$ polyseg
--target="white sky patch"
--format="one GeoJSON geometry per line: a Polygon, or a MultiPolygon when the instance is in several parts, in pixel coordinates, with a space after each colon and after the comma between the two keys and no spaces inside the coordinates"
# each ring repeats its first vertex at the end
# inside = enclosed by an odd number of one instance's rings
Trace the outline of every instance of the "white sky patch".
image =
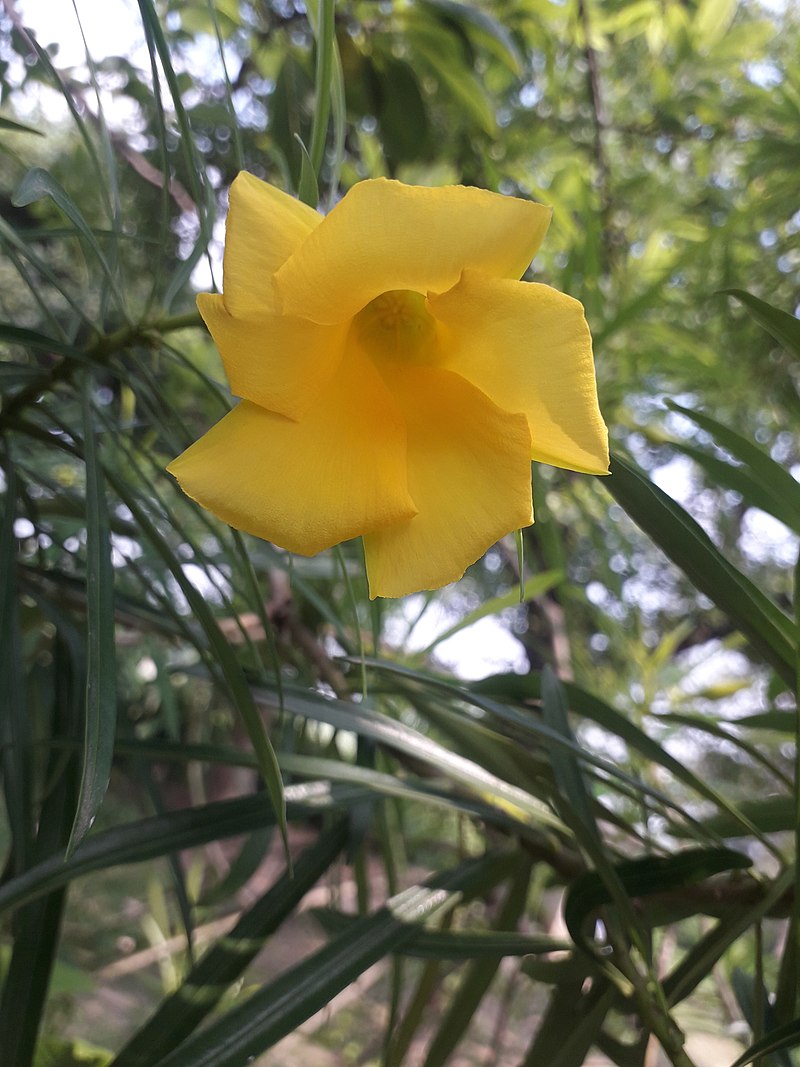
{"type": "Polygon", "coordinates": [[[81,24],[92,59],[98,61],[110,55],[125,56],[140,65],[147,65],[148,57],[139,9],[134,0],[114,0],[110,3],[96,0],[63,0],[45,3],[40,0],[18,0],[16,6],[25,25],[34,31],[41,45],[57,44],[59,48],[54,60],[57,68],[85,66],[86,52],[80,28],[81,24]]]}
{"type": "MultiPolygon", "coordinates": [[[[487,616],[437,645],[433,652],[436,662],[465,680],[477,680],[492,674],[504,672],[527,673],[528,663],[523,647],[502,622],[502,616],[487,616]]],[[[423,604],[423,596],[419,594],[407,598],[402,608],[402,615],[392,619],[387,627],[387,639],[412,654],[427,649],[437,637],[458,623],[463,614],[452,610],[440,600],[434,600],[408,634],[408,627],[418,616],[423,604]]]]}
{"type": "Polygon", "coordinates": [[[761,564],[776,564],[783,567],[791,567],[797,559],[799,538],[789,531],[785,525],[770,515],[756,508],[749,508],[743,518],[739,540],[739,547],[747,557],[761,564]]]}
{"type": "Polygon", "coordinates": [[[650,472],[652,481],[678,503],[685,507],[690,503],[696,491],[696,483],[693,475],[694,467],[692,461],[686,457],[678,455],[665,464],[661,465],[650,472]]]}
{"type": "Polygon", "coordinates": [[[183,573],[188,580],[206,600],[216,604],[224,603],[224,598],[230,598],[232,591],[230,583],[226,575],[218,568],[212,565],[203,567],[193,563],[182,564],[183,573]]]}
{"type": "Polygon", "coordinates": [[[436,660],[465,680],[476,680],[501,672],[527,673],[529,665],[523,648],[497,617],[486,617],[440,644],[435,651],[436,660]]]}
{"type": "MultiPolygon", "coordinates": [[[[55,52],[50,56],[55,69],[68,78],[74,74],[77,81],[89,84],[87,47],[93,63],[98,64],[110,56],[122,56],[143,71],[149,72],[150,62],[139,12],[134,0],[113,0],[105,4],[97,0],[62,0],[44,3],[40,0],[18,0],[16,8],[23,25],[33,33],[39,45],[55,52]]],[[[30,84],[14,94],[15,109],[23,120],[33,121],[40,117],[46,122],[57,126],[71,121],[68,107],[60,90],[54,84],[30,84]]],[[[101,107],[109,125],[130,133],[141,125],[139,109],[133,102],[103,86],[105,75],[101,72],[98,77],[101,107]]],[[[13,59],[9,74],[10,80],[22,82],[23,72],[21,60],[13,59]],[[20,63],[20,69],[15,73],[14,62],[20,63]]],[[[93,113],[97,111],[97,101],[93,88],[85,93],[86,103],[93,113]]]]}
{"type": "Polygon", "coordinates": [[[35,528],[32,522],[23,516],[14,520],[14,536],[19,539],[25,539],[31,537],[35,532],[35,528]]]}

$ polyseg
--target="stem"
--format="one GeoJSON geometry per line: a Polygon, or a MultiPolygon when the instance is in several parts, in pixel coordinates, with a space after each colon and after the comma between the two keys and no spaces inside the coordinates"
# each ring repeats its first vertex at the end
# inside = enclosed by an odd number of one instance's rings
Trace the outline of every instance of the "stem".
{"type": "Polygon", "coordinates": [[[644,1025],[656,1038],[664,1050],[673,1067],[697,1067],[685,1050],[683,1033],[670,1014],[660,985],[654,975],[643,977],[626,948],[615,939],[614,948],[614,962],[619,971],[629,980],[632,986],[639,1016],[644,1025]]]}

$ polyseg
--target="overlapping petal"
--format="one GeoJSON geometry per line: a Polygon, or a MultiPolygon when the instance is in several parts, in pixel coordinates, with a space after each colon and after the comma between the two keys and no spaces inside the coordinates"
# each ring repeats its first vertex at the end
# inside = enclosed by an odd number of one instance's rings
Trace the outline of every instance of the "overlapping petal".
{"type": "Polygon", "coordinates": [[[448,371],[430,367],[407,367],[387,371],[387,382],[408,424],[408,488],[419,514],[366,535],[364,541],[371,596],[398,597],[414,591],[437,588],[461,577],[466,567],[477,560],[490,545],[510,531],[532,523],[530,439],[526,416],[503,411],[463,378],[448,371]]]}
{"type": "Polygon", "coordinates": [[[168,467],[190,497],[232,526],[271,541],[288,550],[309,556],[351,537],[410,519],[417,511],[407,489],[405,426],[377,371],[357,349],[345,359],[334,377],[300,422],[291,421],[247,401],[243,401],[168,467]]]}
{"type": "Polygon", "coordinates": [[[322,222],[285,261],[274,276],[283,313],[306,317],[318,323],[338,323],[350,318],[379,294],[393,290],[411,290],[421,293],[446,291],[458,282],[464,267],[474,267],[499,277],[520,278],[543,239],[551,216],[550,208],[516,198],[500,196],[478,188],[455,186],[436,188],[407,186],[395,181],[377,179],[357,183],[322,222]]]}
{"type": "Polygon", "coordinates": [[[303,203],[247,172],[239,172],[230,189],[223,268],[225,305],[234,316],[260,315],[273,310],[274,302],[272,276],[323,219],[318,213],[303,203]]]}
{"type": "Polygon", "coordinates": [[[230,314],[222,294],[200,294],[197,299],[198,308],[219,350],[233,394],[282,415],[296,419],[306,412],[335,373],[341,361],[347,332],[347,324],[336,326],[321,326],[306,320],[272,314],[237,318],[230,314]]]}
{"type": "Polygon", "coordinates": [[[607,431],[598,406],[590,333],[579,302],[547,286],[491,277],[479,271],[465,270],[459,283],[446,293],[428,296],[428,308],[445,327],[444,366],[468,379],[503,409],[525,413],[530,426],[533,459],[593,475],[607,473],[609,460],[607,431]]]}
{"type": "Polygon", "coordinates": [[[219,348],[233,392],[244,398],[239,406],[169,466],[187,493],[228,523],[306,556],[358,535],[364,536],[371,596],[397,596],[454,582],[497,538],[532,521],[530,457],[580,471],[607,473],[607,432],[598,408],[590,337],[580,304],[548,287],[518,282],[545,234],[551,212],[540,205],[467,187],[421,188],[382,179],[358,183],[326,218],[250,175],[242,173],[232,186],[226,243],[224,296],[200,296],[200,310],[219,348]]]}

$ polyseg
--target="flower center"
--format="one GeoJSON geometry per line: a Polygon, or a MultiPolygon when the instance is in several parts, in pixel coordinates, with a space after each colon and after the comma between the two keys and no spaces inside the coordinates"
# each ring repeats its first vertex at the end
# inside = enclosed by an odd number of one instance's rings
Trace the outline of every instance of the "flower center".
{"type": "Polygon", "coordinates": [[[437,323],[427,310],[425,295],[409,290],[392,290],[379,295],[363,308],[354,318],[354,328],[359,341],[373,359],[405,360],[420,363],[434,362],[438,356],[437,323]]]}

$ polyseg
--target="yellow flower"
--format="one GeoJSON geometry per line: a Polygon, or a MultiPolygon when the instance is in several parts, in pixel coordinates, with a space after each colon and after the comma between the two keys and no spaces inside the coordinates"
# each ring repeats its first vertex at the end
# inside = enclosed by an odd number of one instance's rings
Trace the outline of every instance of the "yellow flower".
{"type": "Polygon", "coordinates": [[[608,472],[607,434],[597,402],[590,336],[580,303],[547,286],[519,281],[548,229],[550,210],[540,205],[469,187],[422,188],[382,179],[358,182],[326,217],[249,174],[240,173],[231,187],[224,262],[224,295],[199,295],[198,307],[220,351],[233,393],[243,399],[234,409],[168,467],[187,494],[228,523],[304,556],[363,534],[371,596],[396,596],[453,582],[500,537],[532,522],[530,459],[597,475],[608,472]]]}

